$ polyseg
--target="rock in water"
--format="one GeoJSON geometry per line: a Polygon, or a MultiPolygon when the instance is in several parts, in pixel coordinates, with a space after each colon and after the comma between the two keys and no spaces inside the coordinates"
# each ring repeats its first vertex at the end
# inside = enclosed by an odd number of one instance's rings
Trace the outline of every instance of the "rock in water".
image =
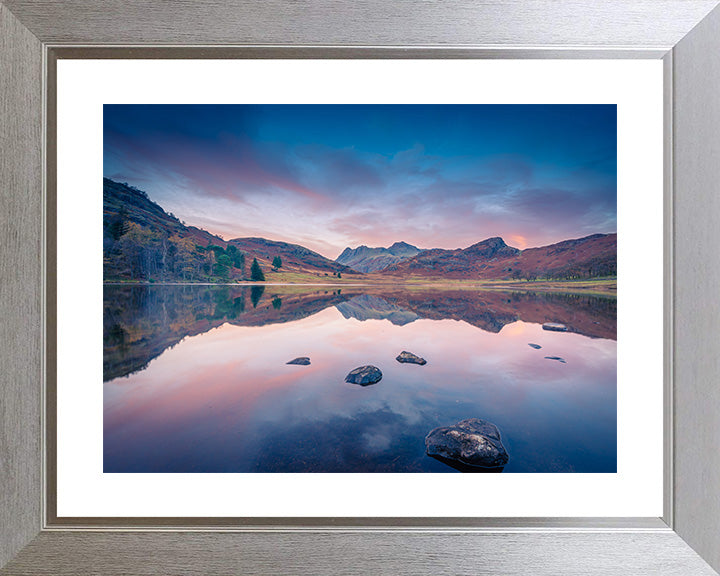
{"type": "Polygon", "coordinates": [[[500,432],[494,424],[477,418],[470,418],[457,423],[453,426],[435,428],[425,437],[426,453],[431,456],[452,461],[456,461],[466,465],[487,468],[497,468],[505,466],[509,458],[506,450],[501,441],[500,432]]]}
{"type": "Polygon", "coordinates": [[[345,382],[357,384],[364,386],[374,384],[378,382],[382,379],[382,372],[377,367],[370,365],[359,367],[353,370],[345,377],[345,382]]]}
{"type": "Polygon", "coordinates": [[[548,359],[558,361],[562,363],[566,363],[566,362],[563,358],[555,356],[546,356],[545,359],[548,359]]]}
{"type": "Polygon", "coordinates": [[[549,322],[543,324],[542,327],[544,330],[564,332],[568,330],[566,325],[559,323],[549,322]]]}
{"type": "Polygon", "coordinates": [[[542,346],[532,343],[530,343],[527,345],[534,349],[541,349],[542,347],[542,346]]]}
{"type": "Polygon", "coordinates": [[[418,356],[410,352],[406,351],[402,351],[396,358],[397,361],[401,363],[411,363],[420,365],[424,365],[427,363],[425,359],[418,356]]]}
{"type": "Polygon", "coordinates": [[[308,357],[298,357],[288,362],[285,364],[292,365],[310,365],[310,358],[308,357]]]}

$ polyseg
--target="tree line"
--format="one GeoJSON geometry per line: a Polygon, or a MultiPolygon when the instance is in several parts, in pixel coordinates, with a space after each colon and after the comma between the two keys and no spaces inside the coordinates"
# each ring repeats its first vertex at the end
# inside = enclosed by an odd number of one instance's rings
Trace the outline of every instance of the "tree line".
{"type": "MultiPolygon", "coordinates": [[[[121,280],[197,282],[210,282],[240,280],[265,281],[265,275],[257,259],[253,258],[248,274],[246,254],[230,243],[226,248],[212,244],[202,246],[189,237],[141,225],[128,219],[122,208],[116,215],[106,218],[104,222],[104,276],[106,281],[121,280]]],[[[279,268],[282,264],[278,256],[272,267],[279,268]]]]}

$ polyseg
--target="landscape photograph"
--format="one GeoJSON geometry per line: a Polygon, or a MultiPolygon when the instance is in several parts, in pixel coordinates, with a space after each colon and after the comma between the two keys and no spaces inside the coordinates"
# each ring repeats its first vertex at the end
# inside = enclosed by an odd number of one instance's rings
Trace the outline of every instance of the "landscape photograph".
{"type": "Polygon", "coordinates": [[[105,104],[103,112],[103,469],[104,473],[615,473],[617,469],[617,116],[616,105],[364,105],[147,105],[105,104]]]}

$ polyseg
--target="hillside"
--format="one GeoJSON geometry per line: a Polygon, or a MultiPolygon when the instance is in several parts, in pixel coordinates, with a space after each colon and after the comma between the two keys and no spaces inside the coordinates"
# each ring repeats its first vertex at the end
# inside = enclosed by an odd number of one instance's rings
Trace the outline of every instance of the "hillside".
{"type": "Polygon", "coordinates": [[[388,267],[380,273],[384,276],[461,279],[523,279],[527,280],[588,278],[615,275],[617,267],[617,234],[596,234],[584,238],[569,240],[543,247],[520,250],[507,246],[501,238],[490,238],[464,249],[449,250],[441,249],[426,250],[414,257],[388,267]]]}
{"type": "Polygon", "coordinates": [[[272,276],[274,270],[320,275],[333,275],[343,272],[353,275],[354,271],[301,246],[258,238],[241,238],[228,241],[199,228],[186,225],[149,198],[146,193],[132,186],[103,178],[103,222],[104,278],[105,282],[124,281],[208,282],[235,280],[254,280],[250,267],[256,258],[263,274],[272,276]]]}
{"type": "Polygon", "coordinates": [[[269,240],[262,238],[236,238],[228,241],[228,244],[236,247],[244,253],[251,254],[256,258],[262,267],[272,268],[272,262],[278,256],[281,260],[281,270],[285,272],[316,273],[346,273],[353,274],[354,271],[343,265],[328,259],[317,253],[302,246],[283,242],[269,240]]]}
{"type": "Polygon", "coordinates": [[[388,247],[369,247],[362,245],[354,249],[347,247],[335,261],[349,267],[356,271],[364,273],[380,271],[390,266],[417,255],[423,251],[416,247],[404,242],[396,242],[388,247]]]}

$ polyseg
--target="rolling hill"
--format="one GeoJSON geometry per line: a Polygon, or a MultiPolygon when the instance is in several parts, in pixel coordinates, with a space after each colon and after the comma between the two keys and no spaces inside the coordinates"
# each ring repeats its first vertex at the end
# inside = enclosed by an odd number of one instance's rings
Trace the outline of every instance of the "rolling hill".
{"type": "Polygon", "coordinates": [[[313,273],[345,273],[352,274],[356,272],[345,265],[326,258],[319,254],[300,245],[254,237],[252,238],[240,238],[229,240],[227,244],[235,246],[244,253],[249,254],[256,258],[261,266],[271,268],[274,257],[280,257],[282,262],[282,270],[286,272],[313,273]]]}
{"type": "Polygon", "coordinates": [[[353,270],[299,245],[257,238],[240,238],[227,241],[202,229],[187,225],[155,203],[142,191],[132,186],[103,178],[103,214],[104,278],[105,282],[130,281],[197,282],[251,279],[251,264],[255,258],[264,274],[272,274],[275,262],[281,263],[281,271],[318,275],[334,275],[338,273],[357,274],[353,270]]]}

